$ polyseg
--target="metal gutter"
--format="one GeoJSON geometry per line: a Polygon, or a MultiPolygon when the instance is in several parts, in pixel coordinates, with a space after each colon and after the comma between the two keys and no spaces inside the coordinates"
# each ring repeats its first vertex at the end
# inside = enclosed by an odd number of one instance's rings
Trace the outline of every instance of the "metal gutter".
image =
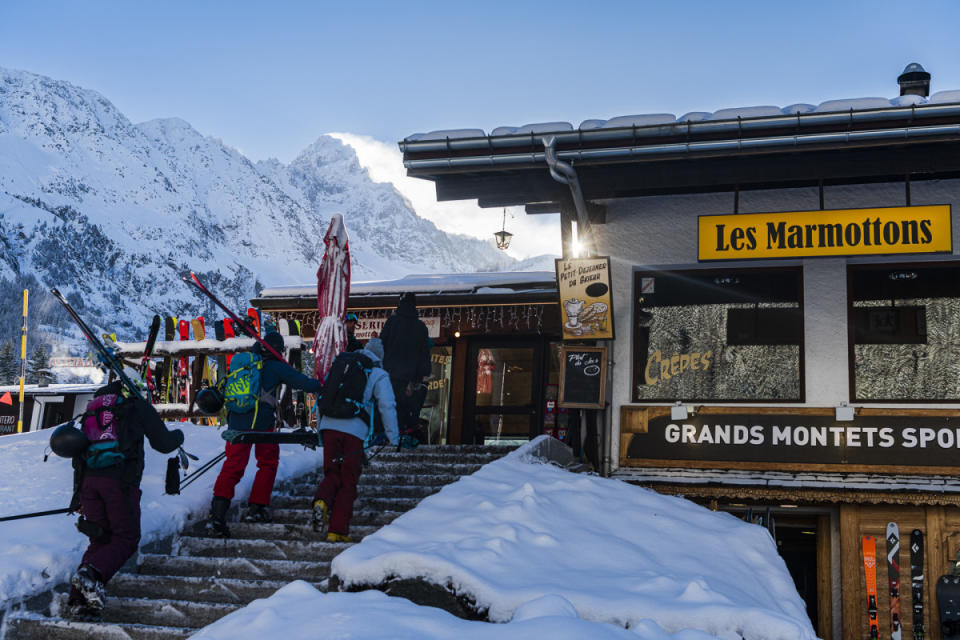
{"type": "MultiPolygon", "coordinates": [[[[824,133],[756,138],[740,138],[697,142],[623,146],[592,149],[573,149],[557,151],[557,158],[564,162],[597,163],[605,161],[648,161],[673,158],[768,154],[788,151],[836,148],[860,148],[929,142],[937,140],[960,141],[960,124],[824,133]]],[[[530,168],[541,168],[546,160],[546,152],[531,152],[518,154],[492,154],[404,161],[405,168],[413,172],[423,172],[434,169],[445,170],[530,168]]],[[[539,141],[551,137],[558,142],[561,136],[551,134],[539,137],[539,141]]]]}
{"type": "Polygon", "coordinates": [[[448,138],[433,140],[404,140],[398,143],[402,153],[448,152],[505,150],[539,145],[539,139],[546,135],[554,136],[558,145],[584,144],[681,136],[693,137],[726,133],[757,133],[767,129],[793,128],[800,131],[833,126],[861,126],[883,121],[902,122],[912,124],[939,118],[960,118],[960,104],[946,104],[886,108],[869,110],[798,114],[744,119],[714,120],[643,126],[568,131],[552,133],[547,132],[466,138],[448,138]]]}
{"type": "Polygon", "coordinates": [[[551,136],[546,136],[542,139],[544,147],[544,156],[550,173],[554,180],[563,184],[569,186],[576,211],[577,219],[577,234],[588,255],[592,255],[593,247],[591,228],[588,215],[586,203],[577,173],[571,164],[558,160],[555,146],[555,138],[551,136]]]}

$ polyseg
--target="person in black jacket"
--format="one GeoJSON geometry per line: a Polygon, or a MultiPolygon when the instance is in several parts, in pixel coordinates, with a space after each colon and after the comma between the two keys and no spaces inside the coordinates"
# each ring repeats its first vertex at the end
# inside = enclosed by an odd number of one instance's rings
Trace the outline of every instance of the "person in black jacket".
{"type": "Polygon", "coordinates": [[[427,392],[421,381],[431,373],[430,354],[430,341],[426,325],[419,319],[416,306],[416,298],[414,292],[406,292],[401,297],[396,310],[386,321],[380,336],[384,346],[383,366],[390,376],[397,404],[397,412],[402,434],[416,432],[419,427],[419,413],[427,392]]]}
{"type": "Polygon", "coordinates": [[[117,571],[137,551],[140,538],[140,487],[144,466],[144,437],[148,440],[151,447],[162,453],[171,453],[185,441],[180,429],[169,430],[152,405],[140,398],[126,397],[121,383],[117,381],[96,390],[94,401],[109,395],[109,410],[101,410],[92,417],[103,425],[113,421],[116,435],[117,451],[122,454],[110,464],[94,460],[92,445],[86,453],[73,458],[75,494],[70,506],[83,514],[78,528],[90,537],[90,543],[71,582],[72,587],[68,602],[68,615],[81,619],[97,619],[104,606],[105,585],[117,571]]]}
{"type": "Polygon", "coordinates": [[[352,352],[358,350],[363,349],[364,345],[355,336],[355,329],[358,319],[357,313],[350,312],[346,314],[344,323],[347,330],[348,338],[347,344],[345,348],[345,352],[352,352]]]}

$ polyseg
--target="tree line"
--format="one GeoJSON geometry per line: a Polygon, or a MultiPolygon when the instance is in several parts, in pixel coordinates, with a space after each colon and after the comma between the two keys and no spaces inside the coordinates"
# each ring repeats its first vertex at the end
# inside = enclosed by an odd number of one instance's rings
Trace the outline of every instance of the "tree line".
{"type": "MultiPolygon", "coordinates": [[[[19,344],[15,344],[11,339],[0,345],[0,385],[11,385],[18,384],[22,369],[19,344]]],[[[36,384],[53,381],[49,366],[50,350],[46,344],[39,344],[34,347],[26,362],[26,371],[25,384],[36,384]]]]}

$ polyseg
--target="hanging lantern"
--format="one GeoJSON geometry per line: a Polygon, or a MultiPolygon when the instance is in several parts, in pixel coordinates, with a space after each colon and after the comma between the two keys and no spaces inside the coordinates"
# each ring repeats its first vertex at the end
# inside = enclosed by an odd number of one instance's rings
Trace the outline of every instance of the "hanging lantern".
{"type": "Polygon", "coordinates": [[[509,248],[511,240],[513,234],[505,230],[505,226],[506,208],[503,209],[503,225],[502,230],[494,233],[496,240],[497,248],[503,250],[509,248]]]}

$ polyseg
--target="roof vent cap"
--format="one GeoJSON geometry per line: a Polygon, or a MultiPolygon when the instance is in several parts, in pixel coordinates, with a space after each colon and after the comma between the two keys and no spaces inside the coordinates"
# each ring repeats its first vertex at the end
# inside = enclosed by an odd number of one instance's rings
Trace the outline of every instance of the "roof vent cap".
{"type": "Polygon", "coordinates": [[[931,75],[918,63],[910,63],[905,67],[904,71],[898,78],[898,83],[900,87],[900,95],[917,95],[925,97],[929,96],[931,75]]]}

